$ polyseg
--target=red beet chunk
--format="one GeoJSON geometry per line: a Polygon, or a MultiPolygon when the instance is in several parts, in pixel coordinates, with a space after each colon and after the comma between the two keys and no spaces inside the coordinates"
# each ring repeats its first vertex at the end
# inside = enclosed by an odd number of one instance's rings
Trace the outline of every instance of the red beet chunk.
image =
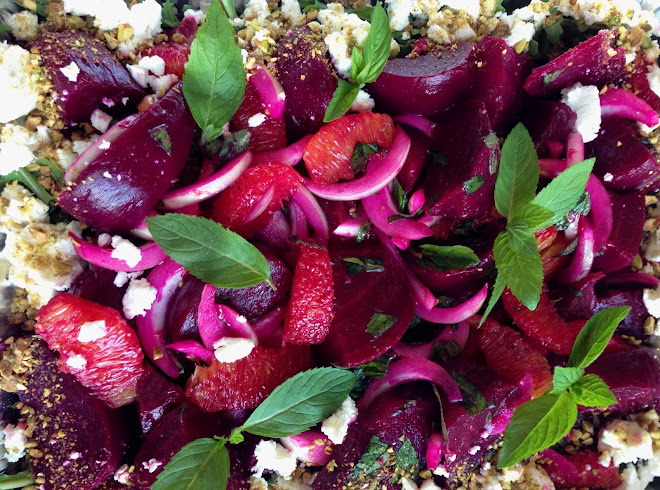
{"type": "Polygon", "coordinates": [[[17,392],[21,401],[34,412],[35,424],[32,439],[44,456],[31,459],[30,463],[35,474],[42,473],[45,477],[47,488],[74,488],[82,490],[93,490],[114,474],[122,459],[127,438],[126,423],[119,411],[109,409],[103,402],[95,397],[72,376],[58,371],[56,355],[49,350],[44,342],[35,338],[23,337],[13,347],[31,353],[27,372],[21,373],[17,379],[28,388],[17,392]],[[63,437],[56,436],[61,432],[63,437]]]}
{"type": "Polygon", "coordinates": [[[197,321],[198,308],[204,283],[192,275],[188,275],[172,300],[171,305],[168,309],[166,322],[169,341],[173,343],[185,340],[199,340],[197,321]]]}
{"type": "Polygon", "coordinates": [[[642,240],[645,217],[645,201],[643,195],[635,193],[620,194],[610,193],[613,215],[613,226],[612,231],[607,241],[601,250],[601,254],[594,258],[593,269],[605,272],[612,272],[620,269],[628,265],[639,251],[642,240]]]}
{"type": "Polygon", "coordinates": [[[600,464],[599,460],[601,453],[587,449],[574,454],[562,455],[552,450],[543,451],[543,456],[540,460],[540,464],[546,471],[558,489],[581,488],[615,488],[621,485],[618,467],[611,463],[606,467],[600,464]]]}
{"type": "Polygon", "coordinates": [[[285,124],[283,120],[270,117],[265,111],[258,94],[249,83],[246,87],[243,101],[230,121],[229,130],[233,132],[246,129],[250,131],[250,135],[249,148],[254,151],[270,151],[282,148],[287,145],[286,130],[285,124]],[[261,123],[256,126],[250,124],[250,119],[257,114],[262,114],[265,118],[261,123]]]}
{"type": "Polygon", "coordinates": [[[368,86],[368,90],[375,100],[379,110],[392,114],[411,113],[427,116],[435,116],[469,94],[472,86],[472,73],[469,66],[468,58],[473,47],[473,43],[461,43],[456,45],[447,46],[441,50],[414,58],[397,58],[389,60],[376,81],[368,86]]]}
{"type": "Polygon", "coordinates": [[[335,316],[331,324],[328,336],[320,348],[326,362],[347,367],[352,367],[371,360],[383,354],[399,341],[412,319],[415,302],[407,280],[401,268],[387,250],[377,246],[363,247],[331,252],[331,259],[335,292],[335,316]],[[382,264],[382,271],[356,271],[346,259],[356,258],[372,259],[382,264]]]}
{"type": "Polygon", "coordinates": [[[625,73],[625,52],[624,48],[612,49],[614,35],[612,31],[604,30],[590,39],[569,50],[541,67],[535,68],[525,82],[524,88],[530,95],[537,96],[554,95],[562,89],[579,82],[585,85],[596,85],[601,86],[619,80],[625,73]]]}
{"type": "Polygon", "coordinates": [[[63,209],[80,221],[95,228],[112,233],[128,232],[142,221],[172,184],[185,165],[195,131],[195,123],[186,105],[179,86],[172,89],[152,107],[129,123],[108,148],[99,153],[80,174],[76,180],[61,192],[58,202],[63,209]]]}
{"type": "Polygon", "coordinates": [[[572,132],[577,116],[573,110],[568,106],[560,102],[538,100],[534,100],[530,105],[523,117],[523,123],[528,130],[537,150],[540,158],[549,157],[549,150],[548,143],[558,142],[564,145],[569,134],[572,132]]]}
{"type": "Polygon", "coordinates": [[[145,364],[145,371],[138,381],[136,402],[143,434],[147,434],[168,412],[185,401],[184,395],[182,389],[171,382],[158,371],[149,364],[145,364]]]}
{"type": "Polygon", "coordinates": [[[630,91],[648,103],[656,112],[660,112],[660,98],[651,88],[647,76],[649,65],[639,61],[641,57],[637,57],[636,61],[633,66],[634,69],[627,73],[625,78],[625,82],[630,85],[630,91]]]}
{"type": "Polygon", "coordinates": [[[62,110],[61,114],[66,122],[88,122],[93,110],[100,109],[106,112],[112,111],[111,107],[122,108],[127,105],[134,106],[144,97],[144,91],[133,79],[125,68],[115,59],[110,51],[99,41],[82,32],[46,32],[32,44],[39,50],[43,65],[47,70],[62,110]],[[79,70],[75,81],[69,79],[62,71],[73,62],[79,70]],[[129,101],[125,104],[122,100],[127,97],[129,101]]]}
{"type": "Polygon", "coordinates": [[[122,302],[127,286],[117,287],[114,284],[117,272],[102,268],[91,264],[90,267],[77,277],[69,290],[70,293],[85,299],[122,311],[122,302]]]}
{"type": "Polygon", "coordinates": [[[473,219],[484,215],[490,211],[494,204],[493,197],[495,181],[495,166],[499,156],[499,143],[497,137],[491,133],[491,126],[484,103],[480,100],[472,99],[449,110],[436,125],[432,148],[440,154],[433,163],[429,163],[424,186],[426,201],[430,205],[429,214],[446,217],[453,220],[473,219]]]}
{"type": "Polygon", "coordinates": [[[476,45],[470,56],[470,66],[474,73],[474,82],[473,91],[474,95],[485,103],[489,117],[493,124],[494,130],[499,134],[508,128],[515,119],[523,105],[525,96],[522,86],[524,80],[532,69],[532,60],[527,54],[517,55],[514,50],[509,47],[503,39],[486,36],[476,45]]]}
{"type": "Polygon", "coordinates": [[[318,42],[307,27],[302,27],[288,33],[277,45],[275,63],[277,78],[280,82],[286,95],[285,119],[288,133],[291,140],[296,140],[308,134],[316,132],[323,124],[323,117],[337,86],[337,81],[334,75],[334,71],[325,44],[318,42]]]}

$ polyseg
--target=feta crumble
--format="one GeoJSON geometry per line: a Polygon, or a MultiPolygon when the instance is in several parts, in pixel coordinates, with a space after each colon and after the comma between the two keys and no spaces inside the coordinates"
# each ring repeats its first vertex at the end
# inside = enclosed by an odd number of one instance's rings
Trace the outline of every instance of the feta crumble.
{"type": "Polygon", "coordinates": [[[82,355],[78,354],[70,355],[66,360],[66,365],[75,370],[80,370],[85,368],[87,364],[86,359],[82,355]]]}
{"type": "Polygon", "coordinates": [[[81,325],[78,335],[78,341],[84,343],[92,342],[100,339],[104,337],[107,333],[107,326],[103,320],[97,320],[99,321],[86,322],[81,325]]]}
{"type": "Polygon", "coordinates": [[[257,461],[252,470],[257,478],[261,477],[264,471],[268,470],[273,471],[286,479],[290,479],[292,474],[296,470],[297,464],[297,460],[295,454],[274,441],[270,440],[261,440],[255,448],[254,455],[257,461]]]}
{"type": "Polygon", "coordinates": [[[266,115],[262,113],[258,113],[251,116],[248,120],[248,125],[250,128],[254,128],[260,126],[266,119],[266,115]]]}
{"type": "Polygon", "coordinates": [[[13,463],[17,462],[26,455],[26,445],[28,441],[24,433],[24,429],[21,424],[14,426],[16,425],[9,424],[3,428],[2,433],[5,453],[4,457],[8,462],[13,463]]]}
{"type": "Polygon", "coordinates": [[[104,112],[98,109],[97,109],[92,113],[90,121],[93,127],[101,133],[104,133],[108,128],[112,120],[112,117],[104,112]]]}
{"type": "Polygon", "coordinates": [[[138,63],[138,65],[144,68],[156,76],[160,76],[164,75],[165,71],[165,61],[159,56],[145,56],[147,57],[142,57],[138,63]]]}
{"type": "Polygon", "coordinates": [[[32,12],[26,10],[10,15],[6,20],[6,25],[11,29],[12,33],[17,40],[24,41],[28,41],[37,37],[38,33],[38,17],[32,12]]]}
{"type": "Polygon", "coordinates": [[[123,297],[122,302],[124,316],[129,320],[139,316],[144,316],[150,309],[157,296],[157,290],[149,283],[147,279],[132,279],[123,297]]]}
{"type": "Polygon", "coordinates": [[[3,41],[0,45],[0,88],[0,124],[7,123],[27,114],[35,108],[40,94],[40,90],[35,79],[31,76],[33,69],[31,62],[30,52],[17,45],[10,45],[3,41]]]}
{"type": "Polygon", "coordinates": [[[614,420],[605,426],[601,431],[599,436],[598,449],[604,456],[602,463],[607,463],[603,466],[608,466],[610,457],[617,466],[624,463],[634,463],[641,459],[642,460],[653,458],[653,449],[651,435],[636,422],[624,420],[614,420]]]}
{"type": "Polygon", "coordinates": [[[217,360],[222,363],[231,363],[246,357],[250,354],[256,345],[254,340],[246,338],[224,337],[213,343],[214,355],[217,360]]]}
{"type": "Polygon", "coordinates": [[[71,82],[77,82],[78,76],[80,72],[80,69],[76,63],[73,60],[70,64],[62,68],[60,68],[60,72],[65,75],[66,78],[71,82]]]}
{"type": "Polygon", "coordinates": [[[120,236],[116,235],[112,237],[111,244],[114,250],[112,251],[111,256],[113,258],[124,261],[129,267],[135,267],[142,259],[142,254],[140,249],[130,241],[120,236]]]}
{"type": "Polygon", "coordinates": [[[357,419],[358,411],[355,403],[349,395],[337,411],[329,417],[323,420],[321,430],[330,440],[334,444],[342,444],[347,434],[349,425],[357,419]]]}
{"type": "Polygon", "coordinates": [[[643,294],[643,302],[648,311],[649,314],[656,318],[660,318],[660,287],[654,289],[644,289],[643,294]]]}
{"type": "Polygon", "coordinates": [[[357,95],[355,100],[351,106],[350,110],[361,113],[363,112],[370,111],[375,107],[375,102],[367,92],[361,89],[360,89],[357,95]]]}
{"type": "Polygon", "coordinates": [[[575,124],[574,129],[580,133],[585,143],[592,141],[596,138],[600,129],[601,121],[601,113],[599,91],[597,87],[592,85],[584,86],[578,83],[570,87],[562,90],[562,97],[561,101],[566,104],[576,113],[577,117],[575,124]]]}
{"type": "Polygon", "coordinates": [[[145,272],[143,271],[130,272],[118,271],[113,282],[116,287],[120,288],[127,284],[131,279],[137,278],[145,272]]]}

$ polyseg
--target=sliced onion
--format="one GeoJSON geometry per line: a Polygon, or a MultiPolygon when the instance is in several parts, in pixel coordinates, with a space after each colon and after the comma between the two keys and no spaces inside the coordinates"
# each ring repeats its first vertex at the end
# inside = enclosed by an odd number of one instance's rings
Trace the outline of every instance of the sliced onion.
{"type": "Polygon", "coordinates": [[[191,204],[204,201],[218,194],[235,182],[250,165],[252,161],[252,153],[247,151],[232,160],[217,172],[188,186],[170,192],[163,197],[163,206],[167,209],[178,209],[191,204]]]}
{"type": "Polygon", "coordinates": [[[655,288],[660,286],[660,279],[646,273],[636,272],[620,272],[616,273],[610,274],[605,277],[605,281],[608,286],[631,285],[641,286],[645,288],[655,288]]]}
{"type": "Polygon", "coordinates": [[[199,334],[204,345],[209,349],[213,349],[213,344],[223,337],[230,336],[231,330],[229,326],[224,320],[220,318],[220,311],[215,301],[216,288],[213,285],[207,284],[203,288],[197,313],[197,323],[199,334]]]}
{"type": "Polygon", "coordinates": [[[148,242],[139,247],[142,259],[134,266],[129,266],[124,260],[112,257],[113,248],[101,247],[90,243],[70,232],[70,236],[77,254],[82,258],[90,263],[109,270],[127,272],[143,271],[155,267],[166,259],[164,251],[154,242],[148,242]]]}
{"type": "Polygon", "coordinates": [[[303,240],[309,238],[308,227],[307,221],[303,212],[301,208],[295,203],[291,202],[289,205],[289,215],[291,227],[291,237],[296,237],[303,240]]]}
{"type": "Polygon", "coordinates": [[[176,343],[168,344],[166,347],[172,350],[183,353],[187,356],[191,356],[200,360],[209,365],[213,361],[214,355],[213,351],[208,349],[198,342],[191,340],[184,340],[176,343]]]}
{"type": "Polygon", "coordinates": [[[558,281],[563,284],[570,284],[583,278],[588,274],[591,269],[594,258],[594,235],[590,217],[588,216],[580,219],[578,244],[571,261],[567,268],[560,271],[557,277],[558,281]]]}
{"type": "Polygon", "coordinates": [[[258,343],[268,345],[281,345],[281,329],[285,316],[286,311],[283,307],[279,306],[274,308],[253,323],[253,330],[257,337],[258,343]]]}
{"type": "Polygon", "coordinates": [[[404,238],[396,237],[392,237],[392,244],[397,248],[402,251],[407,250],[410,244],[410,240],[404,238]]]}
{"type": "Polygon", "coordinates": [[[309,135],[296,142],[284,148],[277,150],[265,152],[255,152],[253,155],[252,166],[254,166],[262,163],[277,162],[283,163],[292,167],[298,164],[302,159],[305,147],[313,135],[309,135]]]}
{"type": "Polygon", "coordinates": [[[430,120],[425,117],[419,115],[411,114],[400,114],[393,118],[394,121],[411,127],[418,130],[423,133],[428,137],[432,137],[436,125],[430,120]]]}
{"type": "Polygon", "coordinates": [[[422,209],[425,203],[425,195],[423,189],[419,189],[413,193],[410,197],[407,205],[409,214],[413,215],[422,209]]]}
{"type": "Polygon", "coordinates": [[[574,219],[568,226],[564,231],[564,235],[569,241],[573,241],[578,237],[579,233],[579,226],[581,215],[577,215],[574,219]]]}
{"type": "Polygon", "coordinates": [[[386,374],[382,377],[371,381],[358,403],[358,411],[361,412],[367,409],[375,400],[378,396],[399,385],[416,381],[428,381],[434,383],[446,393],[450,402],[457,402],[462,400],[462,395],[454,379],[439,365],[427,359],[410,358],[396,361],[391,363],[386,374]]]}
{"type": "Polygon", "coordinates": [[[510,420],[513,415],[513,410],[509,409],[505,409],[497,415],[489,422],[484,426],[485,432],[489,435],[498,435],[504,432],[510,420]]]}
{"type": "Polygon", "coordinates": [[[251,339],[256,343],[257,341],[257,337],[252,326],[245,317],[241,315],[231,308],[223,304],[217,305],[220,313],[220,318],[228,325],[231,330],[229,337],[235,337],[251,339]]]}
{"type": "Polygon", "coordinates": [[[268,224],[263,230],[257,233],[258,237],[270,245],[277,247],[284,246],[288,241],[290,235],[291,229],[286,217],[282,210],[277,210],[268,224]]]}
{"type": "Polygon", "coordinates": [[[488,286],[486,283],[480,291],[471,298],[459,305],[449,308],[435,307],[429,310],[418,303],[415,314],[421,318],[432,323],[447,324],[455,324],[467,319],[477,313],[487,298],[488,286]]]}
{"type": "Polygon", "coordinates": [[[429,439],[426,454],[426,461],[428,469],[435,469],[439,466],[443,456],[443,450],[444,442],[443,437],[441,433],[432,433],[429,439]]]}
{"type": "Polygon", "coordinates": [[[411,146],[411,140],[400,127],[397,126],[392,146],[384,157],[375,155],[370,158],[365,175],[352,181],[344,183],[321,185],[308,179],[304,179],[306,187],[316,196],[335,201],[345,201],[358,200],[375,194],[390,183],[400,171],[404,164],[411,146]]]}
{"type": "Polygon", "coordinates": [[[266,67],[261,64],[257,63],[254,67],[250,74],[248,81],[258,94],[262,102],[262,106],[265,110],[267,115],[275,119],[282,119],[284,115],[286,100],[286,96],[284,91],[279,82],[269,71],[266,67]]]}
{"type": "Polygon", "coordinates": [[[323,211],[315,197],[310,193],[308,189],[301,185],[298,190],[293,196],[293,202],[301,209],[305,216],[307,221],[315,233],[315,237],[323,244],[327,244],[329,237],[329,227],[327,219],[323,211]]]}
{"type": "Polygon", "coordinates": [[[635,120],[644,124],[647,126],[652,127],[659,123],[659,119],[658,115],[652,107],[646,102],[632,93],[622,89],[611,88],[604,93],[600,95],[601,114],[603,118],[612,116],[635,120]]]}
{"type": "Polygon", "coordinates": [[[300,434],[281,438],[280,441],[284,447],[290,450],[296,457],[300,461],[312,466],[317,466],[326,465],[332,458],[332,452],[327,449],[332,445],[327,436],[319,430],[309,430],[300,434]]]}
{"type": "Polygon", "coordinates": [[[259,200],[254,204],[249,214],[245,219],[245,223],[248,223],[256,219],[266,212],[268,208],[273,200],[275,193],[275,185],[271,184],[266,190],[259,200]]]}
{"type": "Polygon", "coordinates": [[[600,251],[607,241],[611,233],[613,226],[613,214],[611,200],[609,194],[600,180],[595,175],[591,174],[587,183],[586,190],[589,194],[590,200],[590,215],[594,234],[594,252],[600,251]]]}
{"type": "Polygon", "coordinates": [[[135,228],[129,232],[131,235],[144,240],[148,241],[152,241],[153,237],[149,231],[146,222],[146,218],[159,215],[154,211],[150,211],[143,221],[135,228]]]}
{"type": "Polygon", "coordinates": [[[551,159],[539,159],[540,175],[545,178],[554,178],[569,167],[564,159],[553,158],[551,159]]]}
{"type": "Polygon", "coordinates": [[[163,263],[152,270],[147,277],[148,282],[157,290],[156,298],[151,307],[143,316],[136,316],[137,332],[142,346],[149,359],[167,375],[174,378],[179,377],[179,368],[173,356],[166,349],[166,316],[172,299],[179,288],[181,282],[189,272],[168,257],[163,263]]]}
{"type": "Polygon", "coordinates": [[[455,330],[449,325],[444,328],[434,339],[428,342],[416,345],[412,344],[408,344],[401,342],[397,343],[391,350],[400,357],[411,358],[428,358],[437,342],[446,343],[453,340],[463,350],[469,334],[469,325],[465,322],[460,322],[455,330]]]}
{"type": "Polygon", "coordinates": [[[583,140],[582,135],[578,132],[574,132],[568,135],[566,150],[567,158],[566,158],[568,166],[571,166],[584,160],[585,153],[583,140]]]}
{"type": "Polygon", "coordinates": [[[343,221],[333,230],[333,234],[344,237],[357,237],[360,229],[365,220],[361,218],[348,218],[343,221]]]}
{"type": "Polygon", "coordinates": [[[396,217],[400,214],[393,201],[389,189],[386,187],[380,190],[378,194],[364,198],[362,204],[366,215],[377,229],[390,236],[402,238],[410,241],[428,237],[433,234],[432,230],[424,223],[420,223],[412,219],[407,218],[390,221],[392,217],[396,217]]]}
{"type": "Polygon", "coordinates": [[[560,158],[564,150],[564,146],[561,142],[557,141],[549,141],[546,143],[551,158],[556,159],[560,158]]]}

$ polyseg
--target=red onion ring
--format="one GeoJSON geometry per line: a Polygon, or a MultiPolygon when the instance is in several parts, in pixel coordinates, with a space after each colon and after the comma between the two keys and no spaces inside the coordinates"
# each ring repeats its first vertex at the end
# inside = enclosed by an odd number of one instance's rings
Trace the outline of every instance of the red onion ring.
{"type": "Polygon", "coordinates": [[[296,142],[284,148],[277,150],[265,152],[257,152],[253,153],[252,167],[261,163],[278,162],[283,163],[292,167],[297,165],[302,159],[305,147],[313,135],[309,135],[296,142]]]}
{"type": "Polygon", "coordinates": [[[480,291],[471,298],[459,305],[449,308],[435,307],[429,310],[418,303],[415,313],[421,318],[432,323],[447,324],[455,324],[467,319],[477,313],[487,298],[488,286],[486,283],[480,291]]]}
{"type": "Polygon", "coordinates": [[[387,235],[404,239],[410,241],[428,237],[433,234],[432,230],[424,223],[420,223],[412,219],[407,218],[390,221],[391,218],[400,215],[393,201],[389,188],[386,187],[380,190],[378,194],[362,199],[362,204],[366,215],[376,228],[387,235]]]}
{"type": "Polygon", "coordinates": [[[314,231],[316,238],[323,244],[327,244],[329,237],[329,227],[327,219],[323,211],[315,197],[310,193],[308,189],[301,185],[298,190],[293,196],[293,202],[301,209],[305,216],[307,221],[314,231]]]}
{"type": "Polygon", "coordinates": [[[408,126],[418,130],[423,133],[428,137],[432,137],[436,125],[430,120],[425,117],[419,115],[411,114],[400,114],[393,118],[394,121],[408,126]]]}
{"type": "Polygon", "coordinates": [[[165,347],[184,354],[187,356],[191,356],[200,360],[207,364],[211,364],[213,360],[214,356],[213,352],[194,340],[185,340],[170,344],[165,347]]]}
{"type": "Polygon", "coordinates": [[[114,249],[106,247],[100,247],[90,243],[79,237],[71,232],[68,233],[72,241],[77,254],[82,258],[90,263],[109,270],[127,272],[143,271],[155,267],[166,259],[164,251],[154,242],[148,242],[139,247],[142,258],[135,266],[129,266],[124,260],[112,257],[111,255],[114,249]]]}
{"type": "Polygon", "coordinates": [[[558,281],[563,284],[570,284],[583,278],[588,274],[592,267],[594,256],[594,234],[590,216],[586,216],[581,219],[579,225],[579,233],[578,244],[571,261],[567,268],[560,271],[557,276],[558,281]]]}
{"type": "Polygon", "coordinates": [[[213,285],[207,284],[203,288],[197,312],[197,322],[199,334],[204,345],[209,349],[213,349],[213,344],[221,338],[226,336],[230,336],[231,330],[229,326],[224,320],[220,318],[220,311],[215,301],[216,288],[213,285]]]}
{"type": "Polygon", "coordinates": [[[262,102],[262,106],[266,112],[266,114],[275,119],[282,119],[284,115],[286,100],[286,96],[284,91],[278,80],[272,75],[266,67],[256,62],[249,75],[248,82],[258,94],[262,102]]]}
{"type": "Polygon", "coordinates": [[[399,341],[391,350],[400,357],[407,358],[428,358],[437,342],[447,342],[452,340],[458,344],[461,349],[465,347],[469,333],[469,325],[465,322],[460,322],[456,331],[448,325],[432,340],[428,342],[420,344],[407,344],[399,341]]]}
{"type": "Polygon", "coordinates": [[[606,92],[600,95],[601,115],[603,118],[608,117],[618,117],[635,120],[644,124],[647,126],[652,127],[659,123],[659,117],[655,110],[646,102],[632,93],[622,89],[609,88],[606,92]]]}

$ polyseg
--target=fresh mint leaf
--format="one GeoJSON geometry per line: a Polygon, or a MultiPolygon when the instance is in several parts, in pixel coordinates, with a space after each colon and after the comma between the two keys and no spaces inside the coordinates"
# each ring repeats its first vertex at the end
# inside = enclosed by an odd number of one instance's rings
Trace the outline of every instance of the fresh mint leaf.
{"type": "Polygon", "coordinates": [[[330,122],[340,117],[348,111],[355,100],[360,89],[361,88],[342,79],[339,79],[338,86],[334,93],[332,98],[326,110],[323,121],[326,123],[330,122]]]}
{"type": "Polygon", "coordinates": [[[0,475],[0,490],[4,490],[17,489],[32,485],[36,482],[35,481],[30,470],[26,470],[15,474],[4,474],[0,475]]]}
{"type": "Polygon", "coordinates": [[[368,257],[349,257],[343,259],[344,265],[349,276],[351,276],[363,272],[384,272],[384,266],[382,260],[368,257]]]}
{"type": "Polygon", "coordinates": [[[163,25],[169,28],[174,28],[180,23],[177,17],[177,13],[178,13],[175,2],[172,0],[166,0],[161,3],[161,21],[163,25]]]}
{"type": "Polygon", "coordinates": [[[357,68],[351,72],[356,74],[353,77],[354,81],[361,86],[375,81],[382,71],[388,59],[390,50],[391,40],[391,31],[388,17],[381,3],[377,3],[371,16],[371,25],[363,48],[359,60],[354,60],[352,56],[352,62],[357,62],[357,68]]]}
{"type": "Polygon", "coordinates": [[[506,9],[502,6],[503,0],[498,0],[498,1],[497,5],[495,9],[495,13],[506,13],[506,9]]]}
{"type": "Polygon", "coordinates": [[[224,439],[217,440],[210,438],[202,438],[185,445],[180,451],[176,453],[158,476],[155,483],[151,485],[151,490],[213,490],[226,488],[230,471],[229,456],[224,439]]]}
{"type": "Polygon", "coordinates": [[[483,324],[501,296],[503,292],[506,285],[502,277],[498,274],[488,303],[480,321],[479,326],[483,324]]]}
{"type": "Polygon", "coordinates": [[[54,198],[38,181],[35,176],[23,167],[0,177],[0,184],[16,181],[22,184],[36,196],[40,200],[47,204],[51,204],[54,202],[54,198]]]}
{"type": "Polygon", "coordinates": [[[537,251],[535,256],[526,257],[515,252],[511,244],[508,232],[502,232],[497,237],[494,244],[493,253],[499,281],[500,275],[504,285],[509,287],[518,300],[530,310],[535,309],[539,300],[543,282],[543,272],[541,258],[537,251]]]}
{"type": "Polygon", "coordinates": [[[343,369],[331,367],[324,367],[309,370],[296,374],[277,387],[254,411],[243,425],[233,431],[230,440],[235,440],[237,433],[246,432],[261,436],[275,438],[298,434],[307,430],[332,414],[344,401],[356,383],[356,376],[350,371],[343,369]]]}
{"type": "Polygon", "coordinates": [[[514,220],[524,220],[532,231],[537,231],[543,228],[543,224],[549,220],[554,216],[553,212],[541,206],[529,203],[520,208],[514,217],[514,220]]]}
{"type": "Polygon", "coordinates": [[[627,316],[631,308],[627,306],[622,306],[602,310],[593,315],[585,324],[578,335],[572,349],[567,365],[571,367],[585,368],[598,358],[605,348],[619,323],[627,316]]]}
{"type": "Polygon", "coordinates": [[[422,255],[420,259],[420,265],[442,271],[462,269],[478,264],[481,260],[471,248],[462,245],[446,246],[441,246],[429,244],[422,244],[420,248],[422,255]]]}
{"type": "Polygon", "coordinates": [[[370,22],[373,15],[374,10],[374,6],[366,6],[368,7],[358,8],[346,7],[345,12],[349,14],[356,14],[361,20],[365,21],[370,22]]]}
{"type": "Polygon", "coordinates": [[[196,122],[202,129],[202,138],[204,142],[211,141],[221,135],[224,124],[228,122],[242,102],[245,90],[245,74],[240,49],[235,41],[234,30],[218,0],[214,0],[208,8],[206,20],[200,27],[193,43],[183,77],[183,92],[187,103],[196,122]]]}
{"type": "Polygon", "coordinates": [[[375,142],[370,144],[358,142],[355,146],[353,152],[350,162],[350,166],[354,173],[358,173],[363,171],[366,169],[369,159],[368,157],[382,150],[375,142]]]}
{"type": "Polygon", "coordinates": [[[407,212],[408,198],[404,190],[396,177],[392,183],[392,195],[394,200],[397,205],[400,212],[403,213],[407,212]]]}
{"type": "Polygon", "coordinates": [[[585,192],[580,198],[573,209],[564,217],[556,222],[554,226],[557,230],[562,231],[567,229],[578,215],[586,216],[589,212],[591,208],[590,198],[589,193],[585,192]]]}
{"type": "Polygon", "coordinates": [[[399,483],[404,476],[412,479],[416,479],[419,473],[420,465],[419,459],[415,450],[410,440],[406,438],[400,448],[396,451],[395,462],[395,468],[394,475],[389,482],[394,484],[399,483]]]}
{"type": "Polygon", "coordinates": [[[543,26],[545,33],[550,44],[555,44],[559,42],[563,33],[562,20],[560,20],[550,25],[543,26]]]}
{"type": "Polygon", "coordinates": [[[560,76],[563,71],[563,69],[559,69],[544,76],[543,81],[543,85],[546,86],[550,84],[560,76]]]}
{"type": "Polygon", "coordinates": [[[490,403],[480,391],[457,371],[455,369],[451,374],[452,377],[457,384],[463,397],[461,404],[465,411],[471,416],[473,416],[489,407],[490,403]]]}
{"type": "Polygon", "coordinates": [[[230,135],[223,141],[218,153],[218,157],[222,160],[230,160],[234,158],[248,150],[250,139],[251,141],[251,134],[248,129],[244,129],[235,132],[230,135]]]}
{"type": "Polygon", "coordinates": [[[317,0],[299,0],[299,4],[302,12],[307,13],[313,10],[319,10],[326,9],[327,5],[317,0]]]}
{"type": "Polygon", "coordinates": [[[150,135],[168,155],[172,155],[171,154],[172,145],[170,136],[168,132],[165,124],[152,128],[149,132],[150,135]]]}
{"type": "Polygon", "coordinates": [[[7,26],[4,24],[0,23],[0,36],[3,36],[11,32],[11,29],[7,26]]]}
{"type": "Polygon", "coordinates": [[[397,317],[385,314],[380,312],[375,312],[372,316],[366,327],[366,332],[374,337],[378,337],[382,335],[398,321],[397,317]]]}
{"type": "Polygon", "coordinates": [[[570,395],[565,392],[561,394],[546,394],[523,404],[516,408],[512,417],[505,430],[503,445],[499,455],[498,466],[502,468],[508,467],[531,455],[548,448],[563,438],[571,429],[577,418],[577,405],[570,395]]]}
{"type": "Polygon", "coordinates": [[[530,202],[534,198],[539,178],[539,169],[538,160],[534,144],[527,130],[522,124],[517,124],[507,137],[502,147],[499,170],[495,185],[495,202],[498,212],[509,219],[524,205],[530,202]]]}
{"type": "MultiPolygon", "coordinates": [[[[349,478],[349,488],[366,488],[368,484],[372,484],[370,488],[380,488],[381,484],[387,487],[386,483],[395,484],[399,483],[403,477],[415,479],[419,471],[419,460],[411,442],[406,438],[396,452],[386,443],[382,441],[376,436],[372,436],[360,460],[356,464],[352,473],[349,478]]],[[[415,404],[414,400],[408,408],[415,404]]]]}
{"type": "Polygon", "coordinates": [[[253,245],[239,235],[208,219],[180,214],[167,214],[147,218],[147,226],[157,244],[174,260],[204,282],[220,287],[237,289],[250,287],[266,281],[270,283],[270,268],[263,254],[253,245]]]}
{"type": "Polygon", "coordinates": [[[539,254],[538,248],[535,236],[533,232],[524,220],[514,220],[507,223],[507,228],[510,245],[514,253],[526,258],[532,258],[538,256],[539,254]]]}
{"type": "Polygon", "coordinates": [[[580,368],[570,367],[566,367],[556,366],[553,375],[553,386],[552,393],[558,394],[564,392],[574,384],[580,380],[584,374],[584,370],[580,368]]]}
{"type": "Polygon", "coordinates": [[[555,216],[540,225],[541,228],[554,224],[563,218],[570,210],[574,208],[585,191],[586,185],[596,159],[590,158],[574,165],[562,172],[540,191],[532,201],[532,204],[541,206],[553,212],[555,216]]]}
{"type": "Polygon", "coordinates": [[[234,1],[232,0],[221,0],[223,8],[224,8],[225,12],[229,18],[234,18],[238,17],[238,15],[235,9],[234,1]]]}
{"type": "Polygon", "coordinates": [[[362,242],[366,239],[368,238],[370,229],[371,229],[371,222],[368,220],[364,220],[366,221],[363,221],[358,230],[356,240],[358,244],[362,242]]]}
{"type": "Polygon", "coordinates": [[[371,475],[375,473],[383,467],[388,462],[391,457],[391,453],[388,453],[388,444],[383,442],[376,436],[372,436],[367,447],[364,452],[361,458],[355,466],[355,468],[349,479],[354,484],[360,481],[368,481],[371,475]]]}
{"type": "Polygon", "coordinates": [[[616,404],[617,400],[613,393],[602,379],[596,375],[592,374],[588,374],[583,377],[570,388],[571,393],[574,395],[578,404],[587,407],[605,407],[616,404]]]}
{"type": "Polygon", "coordinates": [[[356,376],[356,383],[349,395],[355,400],[359,399],[362,395],[373,378],[382,378],[387,372],[391,360],[386,356],[381,356],[369,362],[357,366],[350,369],[356,376]]]}
{"type": "Polygon", "coordinates": [[[467,195],[471,195],[475,193],[485,182],[485,177],[481,176],[474,176],[468,180],[463,183],[463,188],[467,195]]]}

